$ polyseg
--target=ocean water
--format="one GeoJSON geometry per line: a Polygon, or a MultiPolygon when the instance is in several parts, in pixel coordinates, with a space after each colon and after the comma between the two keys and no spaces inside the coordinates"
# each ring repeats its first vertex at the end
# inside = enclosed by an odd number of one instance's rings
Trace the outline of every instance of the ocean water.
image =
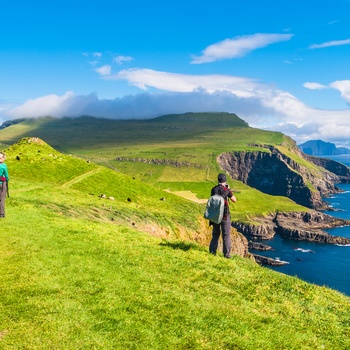
{"type": "MultiPolygon", "coordinates": [[[[283,240],[277,235],[271,240],[264,240],[263,243],[269,245],[274,248],[274,251],[262,252],[255,253],[288,262],[288,264],[281,266],[268,268],[290,275],[296,276],[305,281],[319,285],[326,286],[339,291],[346,295],[350,296],[350,246],[341,246],[317,243],[283,240]]],[[[344,192],[323,199],[336,211],[325,211],[326,214],[345,219],[350,219],[350,184],[340,184],[338,185],[344,192]]],[[[350,238],[350,226],[333,228],[326,231],[331,234],[350,238]]],[[[329,157],[350,167],[350,155],[341,155],[329,157]]]]}

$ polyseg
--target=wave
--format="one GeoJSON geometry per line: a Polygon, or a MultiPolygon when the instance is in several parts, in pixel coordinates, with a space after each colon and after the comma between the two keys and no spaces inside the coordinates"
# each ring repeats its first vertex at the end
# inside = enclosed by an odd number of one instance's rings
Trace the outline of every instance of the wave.
{"type": "Polygon", "coordinates": [[[287,261],[284,261],[279,258],[281,257],[275,257],[274,260],[281,262],[285,264],[291,264],[287,261]]]}
{"type": "Polygon", "coordinates": [[[309,249],[297,248],[293,250],[298,251],[299,251],[303,253],[315,253],[315,251],[309,249]]]}

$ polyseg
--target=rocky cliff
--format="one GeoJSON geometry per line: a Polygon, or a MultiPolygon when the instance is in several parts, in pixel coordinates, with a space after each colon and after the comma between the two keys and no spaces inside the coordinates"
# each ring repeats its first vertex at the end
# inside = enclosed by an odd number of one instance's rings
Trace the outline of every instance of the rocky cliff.
{"type": "Polygon", "coordinates": [[[283,239],[300,240],[314,242],[333,244],[346,245],[350,244],[350,239],[348,238],[333,236],[323,231],[326,229],[342,226],[350,226],[350,220],[345,220],[336,218],[313,210],[307,212],[278,213],[262,218],[256,218],[257,225],[235,222],[231,224],[238,231],[243,233],[248,239],[257,240],[273,238],[275,234],[279,234],[283,239]]]}
{"type": "MultiPolygon", "coordinates": [[[[344,245],[350,244],[350,239],[331,235],[324,231],[330,228],[341,226],[350,226],[350,221],[336,218],[317,211],[327,208],[327,204],[323,201],[323,197],[340,191],[336,183],[350,183],[350,169],[344,165],[330,159],[309,156],[303,153],[296,147],[290,147],[287,152],[282,152],[279,148],[269,145],[250,145],[258,149],[253,151],[229,152],[221,154],[217,159],[220,167],[234,179],[241,181],[246,184],[268,194],[288,197],[297,203],[311,209],[305,212],[275,213],[261,218],[254,218],[253,223],[233,222],[232,226],[250,240],[249,249],[257,250],[255,241],[272,239],[277,233],[284,239],[344,245]]],[[[258,264],[279,265],[286,263],[252,253],[258,264]]]]}
{"type": "Polygon", "coordinates": [[[304,155],[304,158],[318,166],[322,167],[338,176],[339,182],[349,183],[350,173],[350,168],[341,163],[338,162],[331,159],[312,156],[304,155]]]}
{"type": "Polygon", "coordinates": [[[342,182],[350,182],[350,172],[339,166],[338,167],[330,161],[319,161],[306,156],[295,147],[293,151],[297,158],[301,160],[299,163],[275,147],[268,145],[259,145],[262,150],[225,153],[218,156],[217,160],[221,168],[229,174],[232,178],[240,181],[263,192],[268,194],[288,197],[297,203],[309,208],[320,210],[325,209],[327,206],[322,198],[331,194],[339,192],[341,190],[334,184],[342,182]]]}

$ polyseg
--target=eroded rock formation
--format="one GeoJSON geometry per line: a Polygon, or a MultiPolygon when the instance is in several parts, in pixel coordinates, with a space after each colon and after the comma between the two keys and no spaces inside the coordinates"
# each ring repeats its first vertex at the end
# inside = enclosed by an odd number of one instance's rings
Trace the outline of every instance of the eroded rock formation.
{"type": "Polygon", "coordinates": [[[304,158],[318,166],[320,166],[337,175],[339,180],[342,182],[348,183],[349,182],[350,174],[350,168],[341,163],[338,162],[331,159],[312,156],[306,155],[304,153],[304,158]]]}
{"type": "Polygon", "coordinates": [[[217,160],[221,168],[229,174],[232,178],[240,181],[263,192],[268,194],[288,197],[297,203],[306,207],[319,210],[326,209],[327,205],[322,198],[331,194],[340,192],[340,189],[334,184],[342,182],[350,182],[350,172],[341,166],[337,166],[333,163],[329,161],[314,160],[295,150],[293,150],[298,157],[319,166],[312,165],[313,167],[302,165],[286,155],[273,146],[268,145],[266,146],[260,146],[262,151],[246,151],[226,153],[220,154],[217,160]]]}
{"type": "Polygon", "coordinates": [[[341,226],[350,226],[350,220],[345,220],[333,217],[323,213],[312,210],[308,212],[277,213],[276,215],[263,218],[255,218],[254,221],[260,223],[255,225],[233,222],[232,226],[245,235],[248,239],[257,240],[273,238],[275,234],[279,234],[283,239],[299,240],[322,243],[346,245],[350,244],[350,238],[334,236],[327,233],[323,230],[341,226]]]}

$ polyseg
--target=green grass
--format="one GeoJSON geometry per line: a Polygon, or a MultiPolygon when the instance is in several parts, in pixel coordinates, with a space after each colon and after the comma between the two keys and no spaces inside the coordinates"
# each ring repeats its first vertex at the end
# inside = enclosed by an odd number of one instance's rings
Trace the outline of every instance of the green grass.
{"type": "Polygon", "coordinates": [[[309,284],[258,266],[252,262],[237,257],[231,261],[212,256],[195,244],[174,240],[161,240],[125,226],[89,218],[88,210],[80,207],[77,192],[59,194],[49,186],[43,186],[42,191],[29,190],[21,192],[15,188],[8,204],[8,216],[2,223],[2,237],[0,241],[0,291],[1,297],[0,346],[5,349],[209,349],[319,349],[323,348],[342,349],[350,347],[349,336],[350,309],[349,299],[336,292],[309,284]],[[79,216],[53,210],[52,205],[61,205],[74,211],[81,211],[79,216]]]}
{"type": "MultiPolygon", "coordinates": [[[[138,180],[155,186],[161,189],[169,189],[173,192],[182,191],[192,191],[197,198],[207,198],[220,170],[215,158],[222,152],[243,151],[267,151],[254,145],[259,144],[275,145],[285,152],[296,161],[316,172],[315,166],[303,160],[293,152],[294,142],[283,134],[251,128],[235,115],[226,113],[191,113],[176,116],[171,115],[151,120],[138,120],[123,121],[91,118],[87,117],[74,119],[66,118],[61,120],[45,118],[13,125],[0,131],[0,136],[3,142],[13,142],[14,139],[32,132],[58,149],[77,155],[94,163],[84,163],[82,172],[98,164],[126,174],[138,180]],[[160,164],[155,164],[151,161],[160,161],[160,164]]],[[[232,186],[241,192],[237,197],[239,201],[235,207],[233,220],[248,221],[257,216],[261,216],[278,211],[308,210],[285,198],[269,196],[236,182],[231,182],[232,186]]],[[[58,176],[54,173],[53,178],[58,176]]]]}
{"type": "Polygon", "coordinates": [[[262,143],[271,144],[279,144],[285,141],[285,136],[280,133],[259,130],[248,127],[246,123],[233,114],[221,113],[194,113],[180,117],[170,116],[149,120],[118,120],[98,119],[86,117],[73,119],[67,118],[60,119],[44,118],[26,121],[6,128],[0,131],[1,140],[3,144],[9,145],[24,137],[36,136],[44,140],[56,149],[68,153],[83,154],[87,157],[112,158],[116,156],[130,157],[144,155],[147,159],[152,157],[172,159],[192,159],[193,163],[199,162],[206,165],[208,154],[216,154],[223,150],[246,149],[248,144],[262,143]],[[185,157],[186,153],[191,158],[185,157]]]}
{"type": "MultiPolygon", "coordinates": [[[[7,217],[1,221],[0,256],[0,349],[61,349],[241,349],[345,349],[350,347],[350,298],[328,288],[316,286],[256,265],[251,260],[235,257],[231,260],[209,255],[204,241],[210,237],[209,230],[205,231],[201,215],[203,207],[131,177],[77,158],[61,154],[45,144],[23,141],[7,150],[7,162],[11,175],[10,196],[7,200],[7,217]],[[113,201],[99,197],[100,192],[115,197],[113,201]]],[[[258,192],[235,182],[241,192],[236,195],[259,203],[258,192]]],[[[200,191],[201,183],[191,182],[192,186],[200,191]]],[[[262,194],[262,202],[267,198],[262,194]]]]}

